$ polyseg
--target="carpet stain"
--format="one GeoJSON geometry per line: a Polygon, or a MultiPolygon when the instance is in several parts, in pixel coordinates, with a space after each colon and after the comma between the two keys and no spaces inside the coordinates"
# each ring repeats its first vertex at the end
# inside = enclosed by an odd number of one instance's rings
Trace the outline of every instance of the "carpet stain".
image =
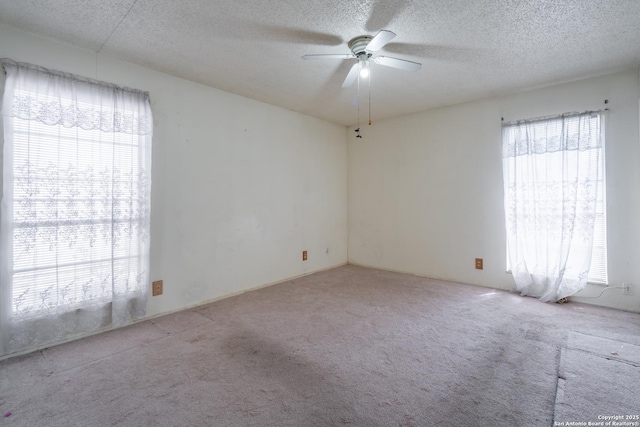
{"type": "Polygon", "coordinates": [[[205,334],[201,334],[189,340],[188,342],[193,344],[199,342],[211,339],[205,334]]]}

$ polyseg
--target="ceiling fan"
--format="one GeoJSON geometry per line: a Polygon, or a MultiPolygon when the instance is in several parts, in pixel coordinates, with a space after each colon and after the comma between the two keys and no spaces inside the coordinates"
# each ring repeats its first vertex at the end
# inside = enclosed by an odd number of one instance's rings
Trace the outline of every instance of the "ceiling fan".
{"type": "Polygon", "coordinates": [[[358,36],[352,39],[348,42],[348,46],[352,53],[350,54],[314,54],[301,56],[303,60],[322,59],[356,59],[359,61],[352,66],[341,87],[346,88],[352,86],[356,79],[359,75],[365,79],[369,74],[370,60],[377,64],[406,71],[418,71],[421,67],[420,63],[410,61],[391,57],[381,56],[372,56],[379,50],[392,40],[397,34],[387,30],[381,30],[373,37],[366,35],[358,36]]]}

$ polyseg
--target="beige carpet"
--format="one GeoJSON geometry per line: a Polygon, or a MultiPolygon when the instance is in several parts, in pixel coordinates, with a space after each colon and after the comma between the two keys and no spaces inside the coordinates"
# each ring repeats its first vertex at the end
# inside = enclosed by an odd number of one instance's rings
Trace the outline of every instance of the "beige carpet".
{"type": "MultiPolygon", "coordinates": [[[[14,426],[450,426],[551,426],[555,417],[591,418],[590,405],[578,391],[590,379],[606,377],[623,382],[625,378],[610,377],[618,368],[610,364],[593,363],[596,356],[583,348],[599,338],[640,347],[640,315],[577,304],[544,304],[532,299],[489,289],[352,266],[345,266],[141,323],[123,329],[0,362],[0,426],[14,426]],[[559,384],[564,395],[555,399],[559,384]]],[[[631,414],[638,412],[638,398],[623,400],[613,410],[631,414]]],[[[626,363],[625,379],[637,383],[638,366],[626,363]]],[[[594,390],[606,394],[610,389],[594,390]]]]}

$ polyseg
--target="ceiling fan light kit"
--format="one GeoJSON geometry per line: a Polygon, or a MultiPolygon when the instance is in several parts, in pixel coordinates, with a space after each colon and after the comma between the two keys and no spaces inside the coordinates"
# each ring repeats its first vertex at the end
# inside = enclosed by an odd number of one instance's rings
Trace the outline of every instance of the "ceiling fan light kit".
{"type": "Polygon", "coordinates": [[[372,60],[376,64],[407,71],[417,72],[421,67],[420,63],[397,58],[373,55],[382,48],[394,38],[396,34],[387,30],[381,30],[373,37],[366,35],[358,36],[351,39],[348,43],[348,48],[351,50],[352,54],[319,54],[305,55],[301,58],[306,60],[315,59],[355,59],[359,60],[351,67],[341,87],[346,88],[351,87],[356,80],[358,80],[358,126],[356,130],[357,137],[361,138],[359,122],[360,120],[360,79],[368,79],[369,87],[369,126],[371,123],[371,110],[370,106],[371,102],[370,92],[371,88],[370,73],[370,64],[372,60]]]}

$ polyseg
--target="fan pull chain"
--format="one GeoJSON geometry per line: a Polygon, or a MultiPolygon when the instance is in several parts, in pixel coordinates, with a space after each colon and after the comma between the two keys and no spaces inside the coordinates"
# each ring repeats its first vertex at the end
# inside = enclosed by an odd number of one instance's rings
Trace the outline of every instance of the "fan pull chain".
{"type": "Polygon", "coordinates": [[[367,67],[369,68],[368,83],[369,83],[368,100],[368,125],[372,125],[371,116],[371,92],[372,82],[371,84],[372,75],[371,70],[370,63],[367,63],[367,67]]]}
{"type": "Polygon", "coordinates": [[[360,132],[360,76],[361,66],[360,69],[358,73],[357,82],[358,95],[357,98],[358,111],[357,128],[355,129],[356,135],[357,133],[356,138],[358,138],[362,139],[362,136],[360,132]]]}
{"type": "Polygon", "coordinates": [[[358,130],[360,127],[360,74],[358,74],[357,86],[358,85],[357,89],[358,95],[357,93],[358,117],[358,130]]]}

